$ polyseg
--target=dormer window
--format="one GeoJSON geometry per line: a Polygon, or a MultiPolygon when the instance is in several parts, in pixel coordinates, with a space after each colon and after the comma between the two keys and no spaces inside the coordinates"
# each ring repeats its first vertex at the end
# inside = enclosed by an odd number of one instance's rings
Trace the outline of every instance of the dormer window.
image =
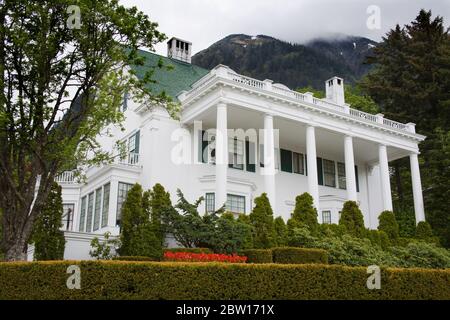
{"type": "Polygon", "coordinates": [[[192,62],[191,61],[191,43],[187,41],[176,38],[172,38],[168,41],[167,50],[168,50],[167,57],[188,63],[192,62]]]}
{"type": "Polygon", "coordinates": [[[341,79],[337,79],[338,86],[339,85],[341,85],[341,79]]]}

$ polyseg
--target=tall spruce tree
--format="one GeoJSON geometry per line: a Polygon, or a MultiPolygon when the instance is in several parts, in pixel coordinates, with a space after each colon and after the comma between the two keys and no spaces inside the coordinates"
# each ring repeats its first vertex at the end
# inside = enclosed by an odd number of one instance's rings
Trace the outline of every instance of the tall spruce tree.
{"type": "Polygon", "coordinates": [[[162,250],[161,243],[154,231],[150,218],[150,213],[149,200],[144,197],[143,190],[140,184],[135,184],[129,191],[122,207],[121,234],[120,238],[121,242],[121,246],[119,250],[120,255],[125,256],[146,256],[156,259],[160,259],[162,255],[162,250]]]}
{"type": "Polygon", "coordinates": [[[64,255],[65,243],[64,233],[61,229],[62,225],[63,208],[61,192],[61,188],[57,183],[53,183],[46,205],[43,208],[34,225],[31,241],[34,245],[34,260],[62,260],[64,255]]]}
{"type": "Polygon", "coordinates": [[[254,248],[259,249],[269,248],[273,247],[276,243],[276,235],[274,225],[273,213],[270,202],[265,192],[262,195],[254,199],[255,206],[249,216],[251,223],[253,227],[253,242],[254,248]]]}
{"type": "MultiPolygon", "coordinates": [[[[416,131],[428,137],[421,145],[420,162],[426,218],[430,223],[444,245],[450,246],[450,220],[448,216],[448,200],[450,196],[450,175],[448,165],[449,143],[450,119],[450,39],[449,30],[444,27],[443,18],[438,16],[433,19],[431,11],[421,10],[415,20],[402,28],[398,25],[387,33],[382,42],[374,49],[374,56],[369,58],[367,62],[376,66],[363,81],[361,85],[381,108],[381,112],[388,117],[398,121],[416,123],[416,131]]],[[[394,168],[393,191],[393,199],[396,210],[409,211],[413,210],[413,206],[409,163],[408,159],[401,159],[392,163],[394,168]]]]}
{"type": "Polygon", "coordinates": [[[343,208],[341,212],[341,216],[339,220],[339,224],[345,227],[347,233],[356,237],[362,237],[366,230],[364,224],[364,220],[363,215],[358,205],[355,201],[346,201],[343,206],[343,208]]]}
{"type": "Polygon", "coordinates": [[[295,208],[292,214],[292,219],[296,222],[307,226],[312,233],[316,232],[318,228],[318,216],[316,208],[313,205],[313,199],[310,194],[306,192],[296,197],[295,208]]]}
{"type": "Polygon", "coordinates": [[[169,192],[166,192],[164,188],[161,184],[157,183],[150,192],[150,198],[149,202],[150,210],[150,214],[151,220],[155,234],[160,241],[162,246],[164,245],[165,239],[165,232],[164,227],[162,223],[162,217],[165,211],[169,209],[172,205],[169,192]]]}

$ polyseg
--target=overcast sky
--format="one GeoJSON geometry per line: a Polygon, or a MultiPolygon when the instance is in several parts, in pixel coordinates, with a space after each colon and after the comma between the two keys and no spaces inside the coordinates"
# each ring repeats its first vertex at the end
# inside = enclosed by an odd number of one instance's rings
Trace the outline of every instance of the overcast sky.
{"type": "MultiPolygon", "coordinates": [[[[149,15],[151,20],[159,23],[159,30],[163,32],[169,37],[175,36],[193,42],[193,53],[203,50],[215,42],[230,34],[241,33],[252,35],[263,34],[291,42],[303,43],[313,38],[327,36],[334,33],[362,36],[379,41],[384,34],[398,23],[402,25],[414,20],[421,8],[431,9],[434,15],[438,14],[444,17],[445,25],[449,27],[450,19],[450,0],[119,0],[126,6],[136,6],[142,11],[149,15]],[[375,17],[376,13],[371,6],[378,6],[380,14],[380,29],[367,27],[367,20],[373,21],[370,17],[375,17]]],[[[161,44],[156,47],[156,51],[161,54],[166,55],[165,44],[161,44]]]]}

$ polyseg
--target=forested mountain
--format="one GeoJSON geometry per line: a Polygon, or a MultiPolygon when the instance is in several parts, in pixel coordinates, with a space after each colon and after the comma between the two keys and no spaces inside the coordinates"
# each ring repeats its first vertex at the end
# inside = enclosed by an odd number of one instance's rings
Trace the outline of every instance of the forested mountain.
{"type": "Polygon", "coordinates": [[[317,89],[323,89],[325,81],[335,75],[342,77],[348,83],[353,83],[358,80],[368,71],[370,67],[362,63],[377,43],[366,38],[358,37],[339,37],[333,40],[327,39],[317,39],[304,44],[293,44],[270,37],[262,35],[252,37],[244,34],[236,34],[228,36],[193,56],[192,63],[207,68],[212,68],[219,64],[227,65],[237,72],[246,75],[259,79],[270,79],[284,84],[293,89],[307,86],[311,86],[317,89]]]}

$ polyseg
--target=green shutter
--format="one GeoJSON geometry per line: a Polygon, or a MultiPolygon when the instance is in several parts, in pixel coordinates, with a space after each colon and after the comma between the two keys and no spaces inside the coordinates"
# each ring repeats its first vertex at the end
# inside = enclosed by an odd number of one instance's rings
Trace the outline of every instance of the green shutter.
{"type": "Polygon", "coordinates": [[[205,156],[203,155],[204,149],[205,151],[208,145],[208,141],[204,141],[203,138],[205,134],[205,131],[199,131],[198,144],[199,148],[198,152],[198,156],[199,162],[206,163],[208,162],[208,156],[206,152],[205,156]]]}
{"type": "Polygon", "coordinates": [[[358,167],[355,165],[355,172],[356,186],[357,192],[360,192],[359,183],[358,171],[358,167]]]}
{"type": "Polygon", "coordinates": [[[135,135],[135,151],[133,151],[137,154],[139,154],[140,140],[140,131],[137,131],[135,135]]]}
{"type": "Polygon", "coordinates": [[[290,150],[280,149],[281,165],[281,171],[288,172],[292,173],[292,153],[290,150]]]}
{"type": "Polygon", "coordinates": [[[308,173],[308,167],[307,160],[307,156],[305,153],[304,157],[305,169],[305,174],[307,177],[308,173]]]}
{"type": "Polygon", "coordinates": [[[245,141],[245,145],[246,161],[246,170],[250,172],[255,172],[256,159],[255,148],[255,144],[250,142],[251,141],[245,141]]]}
{"type": "Polygon", "coordinates": [[[323,173],[322,162],[322,158],[317,157],[317,169],[318,179],[318,183],[319,185],[323,185],[323,173]]]}

